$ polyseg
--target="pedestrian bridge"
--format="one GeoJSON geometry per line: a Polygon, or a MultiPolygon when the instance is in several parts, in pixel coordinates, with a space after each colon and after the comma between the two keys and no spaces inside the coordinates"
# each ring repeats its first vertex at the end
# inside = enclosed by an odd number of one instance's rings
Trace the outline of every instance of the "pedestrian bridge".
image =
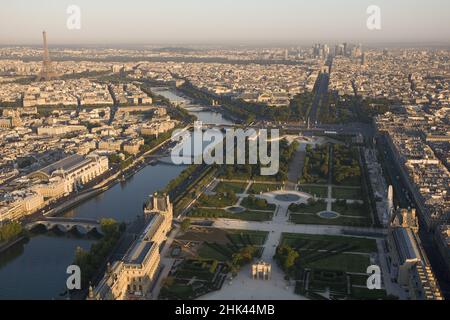
{"type": "Polygon", "coordinates": [[[102,234],[101,225],[100,221],[90,219],[68,218],[48,217],[33,222],[25,226],[26,230],[31,230],[37,227],[42,226],[48,231],[56,228],[63,232],[68,232],[74,230],[84,234],[95,231],[102,234]]]}

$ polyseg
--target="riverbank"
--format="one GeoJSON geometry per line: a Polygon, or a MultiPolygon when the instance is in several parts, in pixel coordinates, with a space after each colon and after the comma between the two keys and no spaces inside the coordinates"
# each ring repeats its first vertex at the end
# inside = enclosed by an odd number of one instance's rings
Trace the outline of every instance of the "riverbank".
{"type": "Polygon", "coordinates": [[[184,92],[177,88],[167,87],[154,87],[150,88],[157,94],[171,101],[174,101],[190,113],[196,115],[203,113],[214,113],[222,115],[222,119],[217,119],[220,121],[212,121],[218,123],[211,123],[211,121],[204,121],[202,120],[208,120],[197,116],[199,121],[210,124],[223,124],[224,121],[230,124],[241,123],[242,119],[233,116],[228,112],[219,106],[215,107],[212,107],[206,104],[203,106],[196,104],[201,102],[195,97],[184,92]],[[196,107],[201,108],[201,110],[191,111],[190,112],[189,107],[196,107]],[[190,105],[192,101],[194,104],[190,105]]]}
{"type": "MultiPolygon", "coordinates": [[[[168,143],[172,141],[172,137],[169,137],[151,149],[145,152],[135,159],[133,161],[128,167],[123,170],[119,170],[100,182],[72,198],[66,198],[55,203],[51,209],[43,213],[41,208],[38,212],[27,217],[26,224],[40,218],[39,212],[42,212],[42,215],[48,217],[56,217],[81,204],[105,192],[113,187],[121,181],[120,177],[124,176],[129,179],[141,170],[146,167],[146,158],[159,151],[168,143]]],[[[182,129],[182,132],[189,130],[190,126],[188,126],[182,129]]],[[[159,159],[155,158],[152,161],[159,159]]]]}
{"type": "MultiPolygon", "coordinates": [[[[142,205],[146,198],[153,193],[164,189],[171,180],[176,178],[187,167],[164,163],[155,160],[163,156],[159,145],[142,155],[129,172],[120,170],[107,176],[110,182],[101,181],[100,177],[80,194],[64,202],[54,206],[59,208],[53,214],[83,219],[93,219],[112,218],[119,222],[125,222],[129,228],[133,228],[134,222],[137,218],[143,217],[142,205]],[[91,189],[99,186],[98,190],[91,189]]],[[[97,241],[71,233],[60,235],[49,231],[49,233],[35,235],[23,245],[14,245],[4,254],[0,255],[0,299],[66,299],[61,294],[65,289],[65,283],[67,279],[66,267],[74,263],[75,253],[78,247],[86,251],[97,241]]],[[[128,247],[126,242],[118,253],[123,253],[128,247]]],[[[169,138],[162,147],[171,148],[169,138]]],[[[128,241],[135,239],[130,236],[128,241]]],[[[163,149],[165,153],[169,149],[163,149]]]]}
{"type": "Polygon", "coordinates": [[[0,255],[8,250],[21,242],[26,240],[28,238],[25,236],[21,236],[17,238],[1,245],[0,246],[0,255]]]}

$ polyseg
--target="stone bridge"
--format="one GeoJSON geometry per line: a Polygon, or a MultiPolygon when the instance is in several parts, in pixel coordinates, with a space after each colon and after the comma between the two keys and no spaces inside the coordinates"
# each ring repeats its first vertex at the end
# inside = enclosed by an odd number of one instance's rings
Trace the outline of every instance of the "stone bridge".
{"type": "Polygon", "coordinates": [[[39,226],[45,227],[47,231],[56,228],[63,232],[68,232],[75,229],[81,233],[88,233],[94,230],[102,235],[101,225],[100,221],[89,219],[69,218],[47,217],[30,223],[25,226],[26,230],[31,230],[39,226]]]}

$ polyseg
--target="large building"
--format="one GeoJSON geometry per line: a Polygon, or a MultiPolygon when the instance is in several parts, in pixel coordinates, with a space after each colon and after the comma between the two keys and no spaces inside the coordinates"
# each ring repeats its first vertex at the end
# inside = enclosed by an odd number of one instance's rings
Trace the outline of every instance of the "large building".
{"type": "Polygon", "coordinates": [[[176,121],[172,120],[171,121],[169,116],[168,116],[164,118],[159,118],[156,120],[142,126],[140,130],[141,134],[144,136],[158,136],[158,135],[169,131],[175,128],[176,124],[176,121]]]}
{"type": "Polygon", "coordinates": [[[32,213],[40,208],[44,205],[44,200],[43,196],[31,190],[19,190],[6,195],[4,199],[0,200],[0,223],[7,221],[14,221],[19,220],[25,216],[32,213]]]}
{"type": "Polygon", "coordinates": [[[99,156],[94,154],[86,156],[76,154],[67,157],[48,166],[32,173],[28,176],[31,185],[23,189],[8,193],[0,200],[0,221],[9,221],[18,220],[34,212],[48,204],[48,200],[52,200],[60,198],[70,193],[81,189],[84,185],[106,172],[109,168],[108,158],[99,156]]]}
{"type": "Polygon", "coordinates": [[[46,126],[38,127],[37,130],[37,134],[40,136],[54,136],[63,135],[76,132],[85,133],[88,131],[86,127],[82,125],[55,125],[53,126],[46,126]]]}
{"type": "Polygon", "coordinates": [[[448,119],[445,113],[442,119],[436,115],[440,112],[428,113],[421,106],[402,106],[399,113],[388,112],[377,117],[375,122],[380,135],[381,141],[385,140],[393,154],[393,159],[399,167],[399,178],[405,184],[412,195],[414,205],[426,225],[428,231],[434,230],[437,226],[450,222],[450,173],[445,164],[444,154],[448,153],[445,146],[442,150],[442,156],[439,155],[438,148],[425,139],[432,132],[448,132],[448,126],[444,119],[448,119]]]}
{"type": "Polygon", "coordinates": [[[418,235],[418,218],[414,209],[410,210],[403,209],[395,212],[389,229],[387,241],[389,250],[389,256],[392,280],[398,283],[412,300],[443,300],[442,294],[418,235]]]}
{"type": "Polygon", "coordinates": [[[145,206],[144,210],[147,223],[140,235],[122,259],[108,266],[108,270],[100,282],[95,289],[91,287],[89,291],[88,300],[112,300],[135,299],[143,299],[147,298],[150,290],[155,281],[160,262],[160,255],[159,251],[161,243],[166,240],[167,233],[171,230],[173,215],[173,208],[168,196],[160,196],[156,194],[151,196],[145,206]]]}
{"type": "Polygon", "coordinates": [[[438,227],[435,232],[435,237],[437,246],[442,257],[446,265],[447,271],[450,278],[450,226],[449,224],[445,224],[438,227]]]}
{"type": "Polygon", "coordinates": [[[64,181],[64,193],[70,193],[79,189],[83,186],[97,177],[108,171],[109,165],[108,158],[99,156],[94,154],[85,156],[74,154],[30,174],[29,178],[34,179],[38,179],[44,182],[51,182],[52,178],[61,177],[64,181]]]}
{"type": "Polygon", "coordinates": [[[7,117],[0,117],[0,128],[4,128],[8,129],[23,125],[21,120],[20,117],[14,116],[9,116],[7,117]]]}
{"type": "Polygon", "coordinates": [[[159,266],[160,258],[158,245],[154,242],[140,238],[134,243],[130,250],[122,260],[113,262],[113,265],[108,265],[107,271],[100,283],[95,289],[90,287],[88,300],[124,300],[145,298],[145,295],[149,290],[159,266]]]}

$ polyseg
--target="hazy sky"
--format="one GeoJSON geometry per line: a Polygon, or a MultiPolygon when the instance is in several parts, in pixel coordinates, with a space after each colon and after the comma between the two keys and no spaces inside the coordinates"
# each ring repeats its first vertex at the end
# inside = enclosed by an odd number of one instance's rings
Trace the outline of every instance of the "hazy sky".
{"type": "Polygon", "coordinates": [[[365,43],[384,42],[423,42],[450,41],[450,0],[444,0],[69,0],[0,0],[0,44],[41,44],[41,30],[47,30],[50,44],[162,44],[239,43],[243,44],[308,43],[314,41],[356,41],[365,43]],[[366,26],[367,16],[366,10],[369,5],[378,5],[381,9],[381,31],[369,31],[366,26]],[[66,23],[68,16],[65,9],[72,4],[78,5],[81,9],[81,30],[67,30],[66,23]]]}

